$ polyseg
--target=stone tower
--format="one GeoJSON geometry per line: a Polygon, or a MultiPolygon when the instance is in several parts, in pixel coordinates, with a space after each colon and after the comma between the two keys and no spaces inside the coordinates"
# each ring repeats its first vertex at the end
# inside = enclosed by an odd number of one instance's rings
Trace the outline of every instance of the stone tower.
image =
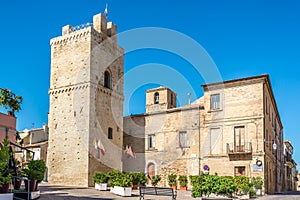
{"type": "Polygon", "coordinates": [[[117,28],[112,22],[108,22],[105,16],[98,14],[93,17],[93,24],[87,24],[74,27],[67,25],[62,28],[62,36],[51,39],[51,76],[49,93],[50,97],[50,107],[48,119],[49,127],[49,143],[47,161],[49,180],[50,184],[55,184],[75,186],[89,186],[93,185],[92,177],[95,171],[102,171],[106,172],[111,169],[115,169],[122,170],[122,151],[123,135],[122,131],[123,125],[123,84],[124,62],[123,58],[124,52],[118,45],[116,36],[117,32],[117,28]]]}
{"type": "Polygon", "coordinates": [[[156,112],[165,110],[173,108],[176,108],[176,93],[169,89],[170,88],[160,86],[160,87],[153,89],[147,90],[146,93],[146,113],[152,112],[156,112]]]}

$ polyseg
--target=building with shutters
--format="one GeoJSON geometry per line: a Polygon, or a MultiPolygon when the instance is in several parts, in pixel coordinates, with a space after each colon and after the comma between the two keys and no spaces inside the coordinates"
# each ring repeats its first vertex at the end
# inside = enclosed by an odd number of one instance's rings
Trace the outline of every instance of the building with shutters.
{"type": "Polygon", "coordinates": [[[279,192],[284,190],[284,165],[283,128],[269,76],[263,75],[201,85],[205,94],[193,103],[177,107],[176,93],[169,88],[163,86],[146,91],[146,112],[142,114],[123,117],[124,85],[124,51],[119,45],[117,39],[117,26],[111,22],[107,22],[107,18],[101,14],[93,16],[93,22],[75,27],[69,25],[63,26],[61,36],[51,39],[51,69],[49,94],[50,98],[50,106],[48,119],[49,133],[47,161],[50,184],[85,186],[93,185],[92,177],[95,171],[107,172],[112,169],[116,169],[124,171],[139,171],[147,173],[149,178],[158,174],[162,176],[160,186],[167,186],[167,174],[188,175],[197,175],[201,172],[226,176],[237,176],[262,177],[265,181],[263,191],[267,193],[279,192]]]}
{"type": "Polygon", "coordinates": [[[259,177],[265,179],[264,192],[271,193],[284,190],[283,185],[284,176],[283,137],[283,128],[268,74],[203,85],[204,96],[189,105],[176,108],[176,93],[166,87],[160,87],[146,91],[146,114],[128,116],[124,118],[124,145],[131,145],[138,154],[137,158],[128,158],[123,160],[123,170],[128,171],[145,171],[150,177],[158,174],[162,176],[160,186],[167,186],[167,175],[173,173],[179,175],[196,175],[202,172],[224,176],[238,176],[259,177]]]}

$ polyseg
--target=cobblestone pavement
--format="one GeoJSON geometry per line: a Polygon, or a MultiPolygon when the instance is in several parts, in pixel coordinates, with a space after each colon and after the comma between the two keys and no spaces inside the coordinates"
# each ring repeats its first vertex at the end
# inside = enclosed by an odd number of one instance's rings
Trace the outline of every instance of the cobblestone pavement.
{"type": "MultiPolygon", "coordinates": [[[[40,200],[80,200],[116,200],[120,200],[124,199],[129,200],[138,200],[139,198],[139,191],[137,190],[133,190],[133,195],[130,197],[122,197],[114,194],[108,191],[99,191],[92,188],[65,187],[59,186],[53,186],[46,184],[40,184],[39,188],[41,192],[40,200]]],[[[195,199],[191,197],[191,191],[177,191],[177,200],[184,200],[195,199]]],[[[145,200],[159,199],[160,200],[170,200],[171,198],[172,197],[153,196],[149,195],[145,195],[145,200]]]]}

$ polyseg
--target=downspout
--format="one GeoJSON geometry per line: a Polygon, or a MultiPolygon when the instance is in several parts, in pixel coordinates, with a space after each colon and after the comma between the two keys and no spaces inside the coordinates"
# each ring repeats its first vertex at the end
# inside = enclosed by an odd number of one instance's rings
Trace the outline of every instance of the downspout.
{"type": "Polygon", "coordinates": [[[199,110],[198,115],[199,113],[198,118],[198,175],[202,174],[201,173],[201,158],[200,154],[201,152],[200,147],[201,149],[200,144],[200,140],[201,142],[200,137],[200,132],[201,134],[200,130],[201,126],[200,128],[200,119],[201,115],[200,114],[200,110],[204,110],[204,106],[200,106],[199,104],[199,110]]]}

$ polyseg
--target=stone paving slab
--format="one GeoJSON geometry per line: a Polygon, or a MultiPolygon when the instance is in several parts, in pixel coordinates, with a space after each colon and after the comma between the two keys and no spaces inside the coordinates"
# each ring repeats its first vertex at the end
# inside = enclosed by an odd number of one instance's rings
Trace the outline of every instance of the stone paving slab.
{"type": "MultiPolygon", "coordinates": [[[[40,200],[80,200],[116,200],[125,200],[123,199],[132,200],[139,200],[139,190],[133,190],[133,195],[130,197],[122,197],[114,194],[108,191],[99,191],[92,188],[67,187],[63,186],[57,186],[45,184],[41,184],[39,187],[41,192],[40,200]]],[[[191,197],[191,191],[177,191],[177,200],[184,200],[195,199],[191,197]]],[[[145,200],[151,200],[155,199],[164,200],[171,200],[171,197],[145,195],[145,200]]]]}
{"type": "MultiPolygon", "coordinates": [[[[91,187],[89,188],[70,187],[62,186],[56,186],[43,183],[39,185],[41,193],[40,200],[98,200],[125,200],[123,199],[132,200],[139,200],[139,190],[133,190],[133,195],[130,197],[122,197],[114,194],[108,191],[98,191],[91,187]]],[[[268,195],[261,197],[257,198],[257,200],[300,200],[300,192],[288,192],[290,193],[285,193],[274,195],[268,195]]],[[[191,198],[191,191],[177,191],[177,200],[199,200],[202,198],[191,198]]],[[[145,195],[145,200],[171,200],[171,197],[145,195]]]]}

